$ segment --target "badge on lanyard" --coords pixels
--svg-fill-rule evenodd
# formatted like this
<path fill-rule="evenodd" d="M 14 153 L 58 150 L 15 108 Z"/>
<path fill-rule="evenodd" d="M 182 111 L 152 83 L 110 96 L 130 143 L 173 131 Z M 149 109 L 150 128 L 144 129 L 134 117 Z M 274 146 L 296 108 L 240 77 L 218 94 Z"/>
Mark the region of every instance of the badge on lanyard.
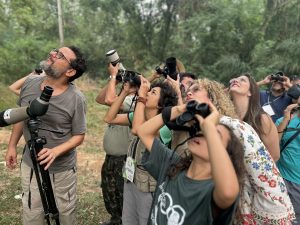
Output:
<path fill-rule="evenodd" d="M 136 160 L 129 156 L 128 158 L 127 156 L 126 162 L 124 167 L 123 176 L 123 177 L 131 182 L 133 182 L 135 172 Z"/>
<path fill-rule="evenodd" d="M 269 104 L 262 106 L 263 110 L 269 115 L 271 116 L 275 115 L 274 111 L 271 105 Z"/>

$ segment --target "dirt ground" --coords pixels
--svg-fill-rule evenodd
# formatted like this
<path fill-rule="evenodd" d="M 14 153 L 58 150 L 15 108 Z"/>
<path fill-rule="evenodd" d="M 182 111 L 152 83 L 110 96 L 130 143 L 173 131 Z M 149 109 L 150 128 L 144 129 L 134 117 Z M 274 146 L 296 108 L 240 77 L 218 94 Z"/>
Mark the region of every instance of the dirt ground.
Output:
<path fill-rule="evenodd" d="M 79 215 L 80 219 L 78 224 L 94 224 L 96 220 L 98 224 L 109 219 L 109 216 L 104 206 L 101 189 L 100 188 L 100 179 L 101 181 L 100 173 L 102 165 L 104 160 L 105 154 L 100 148 L 102 147 L 102 137 L 92 137 L 87 135 L 83 144 L 77 149 L 78 183 L 78 191 L 77 191 L 79 202 Z M 10 135 L 10 129 L 0 129 L 0 145 L 7 145 Z M 99 146 L 99 151 L 85 151 L 88 149 L 87 145 L 91 145 L 91 140 L 93 143 L 93 145 Z M 11 175 L 15 177 L 19 177 L 19 170 L 15 169 L 14 171 L 11 171 Z M 1 150 L 1 158 L 4 164 L 4 160 L 6 149 Z M 24 145 L 25 141 L 22 139 L 19 144 L 20 148 Z M 18 163 L 21 157 L 19 153 L 18 158 Z"/>

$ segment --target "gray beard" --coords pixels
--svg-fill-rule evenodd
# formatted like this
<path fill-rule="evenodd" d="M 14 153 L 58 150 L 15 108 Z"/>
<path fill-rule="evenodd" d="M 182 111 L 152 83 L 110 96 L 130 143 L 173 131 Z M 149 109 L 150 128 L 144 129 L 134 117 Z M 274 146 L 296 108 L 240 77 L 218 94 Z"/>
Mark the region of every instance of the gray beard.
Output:
<path fill-rule="evenodd" d="M 56 79 L 58 79 L 63 74 L 62 71 L 57 70 L 52 67 L 53 63 L 49 65 L 46 60 L 42 61 L 41 60 L 40 65 L 41 69 L 50 77 Z"/>

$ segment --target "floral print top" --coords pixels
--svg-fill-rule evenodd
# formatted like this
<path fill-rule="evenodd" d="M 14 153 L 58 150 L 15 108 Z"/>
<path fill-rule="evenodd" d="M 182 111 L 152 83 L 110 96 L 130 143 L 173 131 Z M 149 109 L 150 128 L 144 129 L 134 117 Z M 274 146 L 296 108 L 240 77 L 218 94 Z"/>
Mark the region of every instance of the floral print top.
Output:
<path fill-rule="evenodd" d="M 237 213 L 234 224 L 245 225 L 258 225 L 273 224 L 284 225 L 291 224 L 291 222 L 295 217 L 294 210 L 287 192 L 285 184 L 273 159 L 253 128 L 248 124 L 237 119 L 234 119 L 223 115 L 220 122 L 230 127 L 237 136 L 242 142 L 244 146 L 244 161 L 246 169 L 246 175 L 240 196 L 238 205 L 239 213 Z"/>

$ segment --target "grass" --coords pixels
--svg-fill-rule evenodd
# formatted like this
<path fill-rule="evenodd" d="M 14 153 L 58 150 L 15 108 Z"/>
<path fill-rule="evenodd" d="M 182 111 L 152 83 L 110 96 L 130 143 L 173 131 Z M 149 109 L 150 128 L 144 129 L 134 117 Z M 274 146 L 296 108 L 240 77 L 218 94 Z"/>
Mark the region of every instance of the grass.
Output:
<path fill-rule="evenodd" d="M 78 180 L 78 187 L 77 194 L 78 198 L 77 211 L 78 225 L 91 225 L 98 224 L 109 219 L 109 216 L 106 211 L 104 206 L 102 194 L 100 187 L 100 172 L 105 154 L 102 148 L 102 139 L 105 126 L 102 119 L 107 108 L 94 102 L 100 88 L 101 83 L 85 78 L 81 78 L 76 83 L 79 88 L 86 96 L 88 106 L 87 111 L 87 126 L 88 128 L 84 142 L 81 146 L 77 148 Z M 21 194 L 21 189 L 19 172 L 19 168 L 9 172 L 4 163 L 11 126 L 0 129 L 0 225 L 22 225 L 21 218 L 22 208 L 20 199 L 15 199 L 15 196 Z M 0 99 L 0 111 L 16 106 L 17 97 L 12 94 L 8 89 L 6 85 L 0 83 L 0 88 L 1 92 Z M 24 142 L 22 140 L 18 147 L 18 161 L 20 161 L 22 149 Z"/>

